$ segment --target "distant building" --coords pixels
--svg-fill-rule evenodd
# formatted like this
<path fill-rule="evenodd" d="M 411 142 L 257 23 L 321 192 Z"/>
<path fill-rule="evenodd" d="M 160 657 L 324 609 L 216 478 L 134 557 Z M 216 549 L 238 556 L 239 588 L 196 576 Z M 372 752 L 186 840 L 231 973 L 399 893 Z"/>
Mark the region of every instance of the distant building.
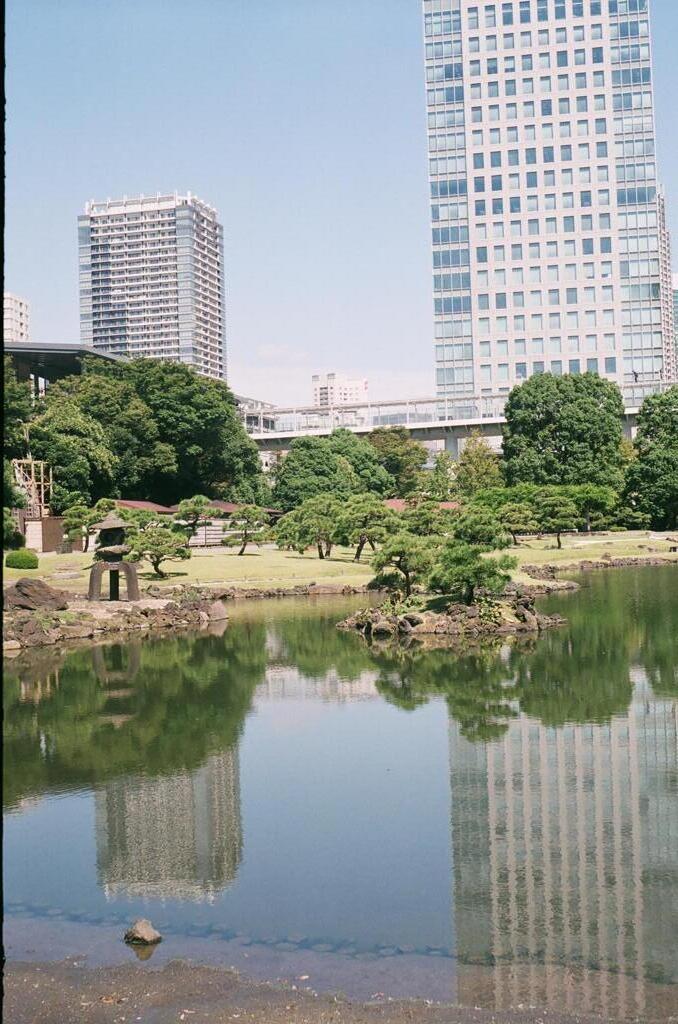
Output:
<path fill-rule="evenodd" d="M 674 273 L 672 276 L 672 291 L 673 303 L 674 325 L 674 343 L 676 364 L 678 364 L 678 273 Z"/>
<path fill-rule="evenodd" d="M 225 380 L 227 369 L 223 244 L 223 231 L 215 209 L 189 193 L 183 197 L 176 193 L 87 203 L 84 215 L 78 217 L 81 344 L 118 355 L 177 361 L 193 366 L 201 375 Z"/>
<path fill-rule="evenodd" d="M 5 343 L 12 343 L 27 342 L 29 338 L 29 306 L 27 301 L 9 292 L 4 292 L 3 301 L 3 339 Z"/>
<path fill-rule="evenodd" d="M 316 374 L 312 376 L 313 399 L 313 405 L 317 407 L 328 406 L 347 405 L 367 401 L 368 381 L 363 378 L 350 378 L 333 372 L 325 374 Z"/>

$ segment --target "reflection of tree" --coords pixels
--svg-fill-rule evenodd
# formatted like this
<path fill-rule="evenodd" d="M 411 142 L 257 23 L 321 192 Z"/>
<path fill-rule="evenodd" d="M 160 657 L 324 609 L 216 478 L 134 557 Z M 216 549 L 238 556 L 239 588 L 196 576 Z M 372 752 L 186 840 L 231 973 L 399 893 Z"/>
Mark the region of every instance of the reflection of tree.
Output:
<path fill-rule="evenodd" d="M 500 737 L 507 729 L 509 720 L 517 715 L 513 705 L 516 692 L 496 646 L 476 649 L 461 656 L 444 649 L 405 650 L 400 653 L 380 654 L 375 657 L 382 672 L 376 684 L 378 691 L 390 702 L 402 708 L 411 709 L 424 702 L 431 696 L 439 695 L 445 698 L 451 715 L 459 722 L 462 735 L 471 740 L 488 740 Z"/>
<path fill-rule="evenodd" d="M 335 628 L 336 616 L 329 615 L 309 622 L 302 618 L 292 618 L 280 623 L 280 662 L 293 665 L 304 675 L 311 678 L 322 677 L 333 668 L 339 677 L 348 681 L 356 680 L 366 671 L 374 667 L 373 659 L 362 638 L 352 634 L 341 632 Z"/>
<path fill-rule="evenodd" d="M 21 680 L 25 678 L 25 669 L 14 662 L 6 674 L 4 689 L 5 741 L 5 804 L 11 806 L 28 794 L 101 783 L 119 775 L 140 770 L 151 775 L 191 770 L 201 765 L 209 754 L 233 745 L 238 739 L 255 685 L 263 678 L 266 665 L 264 625 L 247 623 L 235 630 L 227 630 L 223 637 L 199 636 L 145 642 L 141 645 L 138 674 L 127 690 L 112 692 L 101 685 L 92 669 L 91 649 L 71 651 L 62 662 L 59 689 L 39 705 L 21 702 Z M 104 656 L 114 662 L 120 655 L 118 644 L 107 649 Z"/>
<path fill-rule="evenodd" d="M 678 567 L 667 567 L 656 570 L 653 585 L 647 594 L 643 595 L 645 630 L 639 646 L 637 657 L 644 668 L 654 691 L 657 695 L 672 698 L 678 698 L 678 625 L 676 621 L 676 607 L 678 607 Z"/>

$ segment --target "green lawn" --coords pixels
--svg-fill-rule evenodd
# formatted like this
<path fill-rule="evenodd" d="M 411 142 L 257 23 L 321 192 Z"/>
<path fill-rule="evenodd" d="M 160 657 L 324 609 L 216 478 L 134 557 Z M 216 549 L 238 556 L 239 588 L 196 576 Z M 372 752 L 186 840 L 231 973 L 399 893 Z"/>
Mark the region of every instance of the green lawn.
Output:
<path fill-rule="evenodd" d="M 335 548 L 330 559 L 320 560 L 314 550 L 302 555 L 266 547 L 261 549 L 251 548 L 242 558 L 231 549 L 214 549 L 195 552 L 187 562 L 166 563 L 167 580 L 157 580 L 145 563 L 140 566 L 141 586 L 152 581 L 161 585 L 176 583 L 209 583 L 256 588 L 283 587 L 320 582 L 359 585 L 368 582 L 372 575 L 367 554 L 363 554 L 363 563 L 357 564 L 352 561 L 353 549 Z M 650 533 L 645 531 L 630 531 L 621 533 L 562 536 L 563 547 L 559 550 L 553 537 L 528 540 L 508 550 L 519 559 L 519 565 L 514 574 L 517 579 L 526 579 L 519 567 L 526 564 L 554 562 L 570 563 L 585 559 L 600 559 L 606 552 L 616 557 L 667 555 L 678 562 L 678 554 L 668 555 L 671 534 Z M 86 592 L 91 553 L 62 555 L 50 554 L 40 556 L 39 570 L 23 570 L 5 569 L 5 580 L 10 583 L 22 576 L 42 577 L 51 584 L 75 592 Z"/>
<path fill-rule="evenodd" d="M 314 551 L 302 555 L 269 547 L 259 549 L 252 547 L 242 557 L 228 549 L 194 551 L 188 561 L 164 563 L 163 568 L 170 576 L 165 580 L 156 579 L 146 562 L 139 565 L 141 587 L 150 582 L 167 585 L 179 583 L 211 583 L 255 588 L 286 587 L 317 582 L 359 585 L 368 582 L 372 574 L 365 554 L 360 565 L 352 561 L 353 549 L 334 548 L 330 559 L 320 560 Z M 23 576 L 41 577 L 52 585 L 76 592 L 85 592 L 87 585 L 89 568 L 93 562 L 91 554 L 74 553 L 61 555 L 53 554 L 40 555 L 40 567 L 36 570 L 5 569 L 5 580 L 11 582 Z"/>

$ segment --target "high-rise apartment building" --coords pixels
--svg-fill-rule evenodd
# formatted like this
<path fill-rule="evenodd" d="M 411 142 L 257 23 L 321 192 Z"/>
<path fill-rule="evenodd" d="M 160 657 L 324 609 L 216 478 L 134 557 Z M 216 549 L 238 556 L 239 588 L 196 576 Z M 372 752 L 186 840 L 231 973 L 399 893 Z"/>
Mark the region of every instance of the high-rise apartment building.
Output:
<path fill-rule="evenodd" d="M 191 194 L 184 196 L 174 194 L 88 202 L 84 216 L 78 218 L 81 343 L 118 355 L 179 361 L 193 366 L 202 375 L 225 380 L 227 367 L 225 313 L 223 231 L 214 209 Z"/>
<path fill-rule="evenodd" d="M 25 300 L 9 292 L 4 292 L 3 299 L 3 337 L 5 342 L 25 342 L 29 340 L 29 305 Z"/>
<path fill-rule="evenodd" d="M 672 277 L 673 316 L 674 318 L 674 354 L 677 366 L 678 368 L 678 274 L 673 272 Z"/>
<path fill-rule="evenodd" d="M 313 405 L 317 407 L 326 406 L 347 405 L 367 401 L 368 381 L 363 378 L 350 378 L 340 374 L 334 372 L 325 374 L 314 374 L 312 377 Z"/>
<path fill-rule="evenodd" d="M 438 395 L 452 401 L 504 393 L 534 373 L 548 371 L 557 374 L 593 371 L 622 385 L 629 398 L 637 398 L 673 376 L 669 330 L 670 284 L 664 267 L 668 241 L 656 165 L 648 0 L 424 0 L 424 21 L 434 285 L 436 378 Z"/>

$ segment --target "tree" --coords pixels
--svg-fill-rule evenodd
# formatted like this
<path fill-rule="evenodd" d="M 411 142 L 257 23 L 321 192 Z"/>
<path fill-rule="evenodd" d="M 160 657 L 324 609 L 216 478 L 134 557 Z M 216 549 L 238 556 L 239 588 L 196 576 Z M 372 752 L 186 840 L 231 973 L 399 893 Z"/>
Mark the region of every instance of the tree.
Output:
<path fill-rule="evenodd" d="M 12 513 L 12 509 L 26 507 L 26 499 L 24 494 L 16 487 L 11 463 L 7 459 L 3 459 L 3 549 L 21 547 L 25 542 L 24 537 L 17 529 Z"/>
<path fill-rule="evenodd" d="M 674 385 L 663 393 L 647 396 L 638 413 L 638 426 L 635 444 L 637 459 L 628 466 L 625 488 L 625 497 L 631 509 L 649 518 L 654 529 L 675 530 L 678 526 L 678 385 Z"/>
<path fill-rule="evenodd" d="M 383 496 L 387 496 L 393 493 L 395 485 L 394 479 L 380 463 L 379 456 L 374 447 L 369 441 L 344 428 L 335 429 L 326 440 L 329 450 L 338 456 L 347 460 L 356 476 L 358 483 L 357 489 L 374 493 Z"/>
<path fill-rule="evenodd" d="M 453 513 L 449 510 L 440 509 L 440 502 L 426 499 L 422 500 L 410 499 L 408 506 L 401 515 L 403 528 L 409 532 L 419 536 L 441 536 L 450 532 L 452 527 Z"/>
<path fill-rule="evenodd" d="M 50 403 L 29 425 L 30 446 L 33 457 L 46 461 L 53 471 L 54 483 L 51 504 L 53 513 L 58 513 L 77 502 L 83 502 L 89 507 L 101 497 L 113 494 L 117 459 L 108 446 L 105 432 L 99 423 L 82 411 L 75 401 L 65 400 L 60 403 Z"/>
<path fill-rule="evenodd" d="M 511 391 L 506 405 L 503 449 L 507 483 L 566 484 L 592 483 L 620 489 L 623 459 L 621 452 L 623 400 L 617 384 L 592 374 L 555 376 L 546 373 L 534 375 Z"/>
<path fill-rule="evenodd" d="M 426 475 L 424 482 L 424 490 L 427 497 L 437 501 L 448 501 L 456 492 L 457 463 L 448 451 L 439 451 L 434 458 L 434 466 L 431 472 Z"/>
<path fill-rule="evenodd" d="M 479 432 L 475 431 L 471 435 L 461 451 L 457 465 L 456 483 L 459 494 L 467 498 L 471 498 L 481 489 L 501 486 L 503 482 L 499 458 Z"/>
<path fill-rule="evenodd" d="M 198 527 L 219 513 L 210 508 L 210 498 L 203 495 L 196 495 L 191 498 L 186 498 L 179 502 L 176 513 L 176 521 L 184 527 L 189 539 L 197 534 Z"/>
<path fill-rule="evenodd" d="M 612 488 L 594 484 L 582 484 L 582 485 L 570 488 L 570 495 L 575 504 L 580 515 L 583 519 L 586 532 L 591 532 L 592 517 L 607 518 L 613 514 L 619 502 L 618 493 Z"/>
<path fill-rule="evenodd" d="M 70 540 L 83 539 L 83 551 L 88 552 L 90 538 L 95 532 L 94 525 L 104 519 L 107 514 L 115 508 L 115 503 L 113 499 L 104 498 L 99 500 L 93 508 L 89 508 L 84 502 L 77 502 L 65 510 L 63 514 L 63 529 Z"/>
<path fill-rule="evenodd" d="M 420 479 L 420 472 L 427 460 L 427 452 L 423 445 L 411 439 L 406 427 L 399 426 L 395 427 L 378 427 L 367 435 L 367 440 L 376 449 L 380 463 L 395 481 L 395 488 L 398 496 L 406 496 L 417 489 Z"/>
<path fill-rule="evenodd" d="M 128 538 L 131 551 L 130 560 L 137 561 L 144 560 L 150 562 L 156 576 L 166 579 L 167 575 L 161 568 L 162 563 L 168 561 L 187 560 L 190 556 L 190 551 L 186 544 L 185 538 L 169 526 L 160 525 L 150 527 Z"/>
<path fill-rule="evenodd" d="M 390 590 L 403 591 L 406 598 L 410 596 L 415 585 L 424 581 L 433 564 L 437 544 L 430 538 L 424 538 L 402 531 L 389 538 L 373 557 L 372 564 L 377 574 L 372 582 L 375 587 L 382 586 Z"/>
<path fill-rule="evenodd" d="M 234 514 L 230 522 L 233 533 L 222 541 L 225 546 L 234 546 L 241 545 L 237 555 L 243 556 L 249 543 L 258 542 L 266 535 L 266 528 L 268 524 L 268 514 L 265 509 L 255 505 L 243 505 Z"/>
<path fill-rule="evenodd" d="M 499 511 L 498 516 L 500 522 L 511 535 L 514 545 L 518 544 L 517 534 L 536 533 L 539 526 L 531 506 L 526 503 L 513 502 L 503 506 Z"/>
<path fill-rule="evenodd" d="M 562 548 L 561 537 L 561 532 L 576 530 L 578 526 L 580 519 L 576 506 L 572 500 L 561 495 L 545 494 L 538 502 L 536 512 L 540 530 L 547 533 L 555 533 L 558 549 Z"/>
<path fill-rule="evenodd" d="M 440 552 L 429 578 L 429 586 L 435 592 L 440 593 L 469 605 L 473 603 L 478 589 L 482 589 L 499 594 L 510 580 L 509 570 L 517 566 L 517 559 L 511 556 L 505 555 L 493 558 L 483 557 L 479 548 L 453 540 L 447 542 Z"/>
<path fill-rule="evenodd" d="M 32 403 L 29 383 L 18 380 L 11 357 L 4 355 L 3 408 L 4 456 L 9 459 L 22 457 L 26 452 L 26 424 L 31 414 Z"/>
<path fill-rule="evenodd" d="M 453 526 L 454 538 L 460 543 L 474 546 L 480 550 L 489 551 L 507 546 L 509 542 L 509 536 L 498 517 L 491 511 L 481 506 L 476 507 L 470 506 L 455 517 Z"/>
<path fill-rule="evenodd" d="M 316 545 L 319 559 L 330 557 L 336 524 L 342 506 L 332 495 L 324 494 L 307 499 L 296 509 L 286 514 L 279 520 L 275 531 L 276 541 L 279 547 L 290 547 L 297 551 L 302 552 L 312 545 Z"/>
<path fill-rule="evenodd" d="M 353 493 L 363 490 L 361 482 L 348 459 L 332 451 L 327 438 L 306 437 L 293 440 L 288 454 L 277 463 L 274 472 L 274 483 L 272 499 L 276 507 L 288 511 L 299 506 L 308 499 L 323 494 L 330 494 L 340 500 L 345 500 Z"/>
<path fill-rule="evenodd" d="M 339 514 L 334 533 L 334 538 L 337 543 L 346 545 L 351 544 L 357 545 L 353 561 L 359 562 L 365 545 L 369 544 L 374 552 L 378 543 L 383 544 L 390 534 L 397 532 L 399 524 L 398 516 L 384 504 L 382 500 L 371 494 L 358 494 L 352 496 L 347 500 Z"/>

